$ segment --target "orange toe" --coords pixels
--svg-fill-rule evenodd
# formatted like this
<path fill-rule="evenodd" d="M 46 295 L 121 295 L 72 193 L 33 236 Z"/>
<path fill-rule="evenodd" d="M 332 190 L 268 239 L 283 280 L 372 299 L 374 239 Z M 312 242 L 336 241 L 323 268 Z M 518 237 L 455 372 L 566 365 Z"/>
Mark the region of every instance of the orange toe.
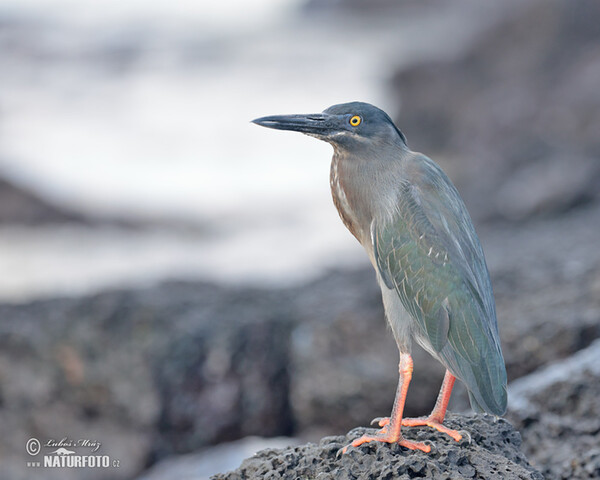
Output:
<path fill-rule="evenodd" d="M 435 429 L 440 432 L 448 435 L 456 441 L 458 442 L 462 439 L 462 435 L 457 431 L 444 426 L 442 423 L 430 417 L 421 417 L 417 418 L 406 418 L 402 419 L 402 425 L 410 427 L 421 426 L 428 426 Z"/>
<path fill-rule="evenodd" d="M 373 435 L 364 435 L 355 440 L 349 445 L 345 446 L 341 451 L 342 454 L 346 453 L 350 446 L 357 447 L 365 443 L 375 442 L 392 443 L 396 443 L 411 450 L 420 450 L 428 454 L 431 450 L 431 447 L 423 443 L 410 441 L 401 436 L 390 435 L 385 428 Z"/>

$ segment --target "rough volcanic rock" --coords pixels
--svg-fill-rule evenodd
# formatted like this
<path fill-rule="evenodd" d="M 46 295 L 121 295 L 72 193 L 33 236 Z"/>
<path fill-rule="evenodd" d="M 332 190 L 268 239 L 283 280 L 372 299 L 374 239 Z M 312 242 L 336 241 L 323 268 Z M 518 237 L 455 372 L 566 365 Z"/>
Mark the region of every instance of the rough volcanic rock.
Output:
<path fill-rule="evenodd" d="M 204 480 L 215 474 L 236 469 L 244 459 L 253 455 L 260 450 L 289 447 L 300 443 L 297 439 L 289 437 L 278 437 L 264 438 L 252 436 L 231 442 L 227 442 L 192 453 L 181 455 L 172 455 L 160 461 L 135 480 Z"/>
<path fill-rule="evenodd" d="M 131 477 L 156 458 L 254 434 L 272 436 L 290 433 L 292 427 L 288 393 L 289 340 L 291 327 L 289 309 L 279 302 L 277 292 L 263 292 L 252 289 L 227 289 L 205 284 L 170 284 L 140 291 L 110 292 L 88 297 L 39 301 L 24 305 L 0 305 L 0 430 L 13 433 L 0 440 L 3 473 L 12 479 L 30 478 L 31 472 L 25 470 L 25 443 L 32 435 L 42 440 L 92 436 L 103 444 L 102 453 L 122 459 L 121 466 L 110 473 L 114 479 Z M 79 470 L 50 470 L 43 472 L 46 478 L 105 478 L 105 473 L 95 469 Z"/>
<path fill-rule="evenodd" d="M 549 479 L 591 479 L 600 478 L 600 393 L 600 340 L 567 359 L 550 365 L 516 381 L 511 385 L 509 393 L 509 416 L 521 432 L 524 442 L 523 449 L 533 464 Z"/>
<path fill-rule="evenodd" d="M 600 81 L 600 31 L 595 20 L 600 16 L 600 3 L 592 0 L 579 1 L 575 9 L 569 0 L 530 0 L 516 3 L 497 18 L 496 26 L 485 31 L 458 56 L 419 64 L 398 70 L 392 83 L 400 99 L 397 120 L 414 149 L 426 152 L 442 162 L 458 185 L 475 218 L 506 218 L 519 220 L 542 214 L 553 214 L 596 199 L 600 194 L 600 141 L 597 133 L 600 129 L 600 98 L 596 93 Z"/>
<path fill-rule="evenodd" d="M 337 456 L 338 450 L 369 430 L 364 428 L 353 429 L 348 435 L 323 438 L 318 445 L 311 443 L 301 446 L 278 450 L 274 449 L 264 450 L 243 462 L 239 469 L 232 472 L 214 475 L 212 480 L 240 480 L 313 478 L 342 480 L 347 479 L 399 479 L 422 478 L 450 479 L 461 478 L 490 479 L 543 479 L 542 475 L 529 465 L 525 456 L 520 452 L 521 436 L 506 420 L 497 420 L 489 416 L 473 416 L 448 415 L 447 423 L 450 427 L 465 430 L 470 434 L 471 441 L 467 441 L 467 434 L 459 444 L 432 429 L 414 428 L 408 431 L 407 438 L 433 442 L 432 452 L 428 454 L 418 451 L 409 451 L 397 445 L 373 443 L 350 449 L 346 455 Z"/>

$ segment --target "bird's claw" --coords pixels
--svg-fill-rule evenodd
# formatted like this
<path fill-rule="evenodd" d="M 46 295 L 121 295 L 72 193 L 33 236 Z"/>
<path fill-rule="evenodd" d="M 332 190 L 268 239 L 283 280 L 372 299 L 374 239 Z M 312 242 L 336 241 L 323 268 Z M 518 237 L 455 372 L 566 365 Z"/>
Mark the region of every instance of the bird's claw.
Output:
<path fill-rule="evenodd" d="M 402 425 L 410 427 L 421 426 L 428 426 L 435 429 L 440 432 L 446 434 L 452 438 L 457 442 L 461 441 L 463 437 L 458 431 L 449 428 L 445 426 L 439 421 L 434 418 L 428 417 L 420 417 L 416 418 L 406 418 L 402 419 Z"/>
<path fill-rule="evenodd" d="M 472 442 L 472 438 L 470 434 L 470 433 L 465 430 L 461 430 L 460 433 L 462 436 L 461 444 L 464 445 L 470 445 Z"/>
<path fill-rule="evenodd" d="M 372 425 L 376 424 L 380 427 L 384 427 L 389 424 L 390 420 L 389 417 L 376 417 L 370 423 L 370 425 Z"/>

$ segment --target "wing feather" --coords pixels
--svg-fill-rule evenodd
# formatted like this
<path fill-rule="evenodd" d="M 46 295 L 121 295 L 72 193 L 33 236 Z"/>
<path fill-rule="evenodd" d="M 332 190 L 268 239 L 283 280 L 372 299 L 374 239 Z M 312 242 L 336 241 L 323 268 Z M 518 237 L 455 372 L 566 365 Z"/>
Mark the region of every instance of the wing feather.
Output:
<path fill-rule="evenodd" d="M 415 179 L 400 185 L 397 207 L 389 218 L 373 221 L 371 232 L 376 262 L 381 277 L 385 285 L 396 290 L 404 306 L 413 318 L 417 326 L 416 337 L 428 350 L 436 355 L 452 373 L 467 385 L 474 408 L 501 415 L 506 409 L 506 373 L 499 341 L 494 301 L 488 271 L 480 244 L 465 206 L 448 178 L 432 161 L 424 157 L 422 164 L 425 171 Z"/>

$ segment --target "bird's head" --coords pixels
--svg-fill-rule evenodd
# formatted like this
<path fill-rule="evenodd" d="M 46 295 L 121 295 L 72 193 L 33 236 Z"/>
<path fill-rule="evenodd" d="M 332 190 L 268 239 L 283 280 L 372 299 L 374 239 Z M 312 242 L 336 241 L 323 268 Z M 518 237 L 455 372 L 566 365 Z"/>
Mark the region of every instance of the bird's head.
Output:
<path fill-rule="evenodd" d="M 406 140 L 403 134 L 394 124 L 390 117 L 382 110 L 370 104 L 362 102 L 352 102 L 330 106 L 321 113 L 266 116 L 253 120 L 253 123 L 269 128 L 301 132 L 332 144 L 335 148 L 352 149 L 384 143 L 406 146 Z"/>

